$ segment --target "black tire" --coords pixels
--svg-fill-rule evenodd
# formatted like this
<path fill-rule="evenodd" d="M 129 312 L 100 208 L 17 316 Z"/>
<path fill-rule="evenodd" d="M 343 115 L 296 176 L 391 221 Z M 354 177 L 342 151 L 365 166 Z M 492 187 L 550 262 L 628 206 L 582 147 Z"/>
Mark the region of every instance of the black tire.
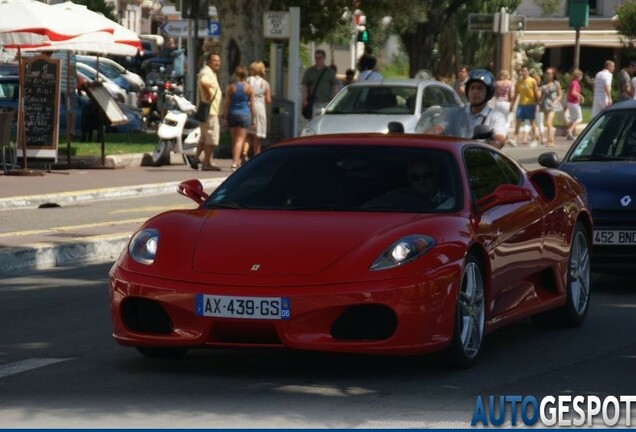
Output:
<path fill-rule="evenodd" d="M 152 155 L 152 164 L 157 167 L 162 165 L 169 164 L 170 158 L 170 154 L 171 142 L 164 140 L 160 140 L 153 150 Z"/>
<path fill-rule="evenodd" d="M 590 296 L 590 281 L 591 277 L 589 240 L 587 232 L 581 222 L 577 222 L 573 232 L 570 248 L 570 255 L 568 261 L 568 270 L 566 300 L 566 304 L 556 309 L 535 316 L 532 320 L 540 324 L 556 325 L 566 327 L 578 327 L 583 323 L 589 310 Z"/>
<path fill-rule="evenodd" d="M 181 358 L 185 355 L 188 350 L 187 348 L 140 348 L 136 348 L 143 356 L 148 358 L 163 359 L 177 359 Z"/>
<path fill-rule="evenodd" d="M 481 264 L 473 254 L 469 254 L 466 258 L 462 272 L 460 290 L 458 294 L 452 342 L 446 352 L 447 357 L 452 366 L 462 368 L 468 368 L 475 363 L 481 351 L 485 325 L 485 286 Z"/>

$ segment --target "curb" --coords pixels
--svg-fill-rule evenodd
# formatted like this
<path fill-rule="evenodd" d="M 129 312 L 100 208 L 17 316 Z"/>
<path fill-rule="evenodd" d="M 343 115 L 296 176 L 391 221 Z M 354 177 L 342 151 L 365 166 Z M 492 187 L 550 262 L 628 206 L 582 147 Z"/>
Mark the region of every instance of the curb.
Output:
<path fill-rule="evenodd" d="M 132 233 L 98 236 L 91 238 L 80 239 L 73 243 L 62 244 L 42 243 L 0 251 L 0 276 L 17 275 L 28 273 L 34 270 L 50 269 L 71 263 L 76 264 L 115 261 L 126 245 Z"/>

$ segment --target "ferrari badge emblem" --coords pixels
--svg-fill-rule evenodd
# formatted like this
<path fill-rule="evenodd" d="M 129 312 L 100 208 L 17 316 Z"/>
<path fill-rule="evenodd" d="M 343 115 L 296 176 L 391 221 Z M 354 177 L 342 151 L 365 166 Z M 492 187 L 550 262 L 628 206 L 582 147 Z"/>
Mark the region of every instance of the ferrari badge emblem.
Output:
<path fill-rule="evenodd" d="M 625 195 L 625 196 L 621 198 L 620 202 L 622 205 L 622 206 L 626 207 L 630 204 L 632 200 L 630 196 L 629 195 Z"/>
<path fill-rule="evenodd" d="M 253 264 L 251 268 L 251 271 L 258 271 L 260 268 L 260 264 Z"/>

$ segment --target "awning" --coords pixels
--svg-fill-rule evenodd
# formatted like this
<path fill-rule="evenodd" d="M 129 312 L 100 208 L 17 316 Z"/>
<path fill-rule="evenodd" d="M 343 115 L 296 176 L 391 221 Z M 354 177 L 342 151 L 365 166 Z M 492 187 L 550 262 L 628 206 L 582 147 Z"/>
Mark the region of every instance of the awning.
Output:
<path fill-rule="evenodd" d="M 519 32 L 517 39 L 519 43 L 526 44 L 543 44 L 546 48 L 557 47 L 574 46 L 576 34 L 574 30 L 554 30 L 550 31 L 540 30 L 530 31 Z M 581 30 L 580 35 L 580 46 L 598 47 L 619 48 L 624 46 L 624 37 L 620 35 L 614 30 Z"/>

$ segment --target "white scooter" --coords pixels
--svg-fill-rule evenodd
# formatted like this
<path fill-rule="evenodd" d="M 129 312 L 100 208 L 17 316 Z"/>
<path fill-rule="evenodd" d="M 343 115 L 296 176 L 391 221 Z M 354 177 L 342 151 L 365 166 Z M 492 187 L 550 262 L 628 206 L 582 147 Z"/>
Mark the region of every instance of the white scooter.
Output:
<path fill-rule="evenodd" d="M 200 132 L 199 123 L 193 118 L 189 116 L 195 112 L 197 107 L 184 97 L 173 93 L 166 92 L 165 96 L 166 106 L 170 107 L 158 128 L 157 133 L 159 140 L 152 154 L 152 162 L 153 166 L 162 166 L 170 163 L 170 152 L 181 153 L 185 164 L 188 164 L 186 154 L 193 154 L 200 137 Z"/>

